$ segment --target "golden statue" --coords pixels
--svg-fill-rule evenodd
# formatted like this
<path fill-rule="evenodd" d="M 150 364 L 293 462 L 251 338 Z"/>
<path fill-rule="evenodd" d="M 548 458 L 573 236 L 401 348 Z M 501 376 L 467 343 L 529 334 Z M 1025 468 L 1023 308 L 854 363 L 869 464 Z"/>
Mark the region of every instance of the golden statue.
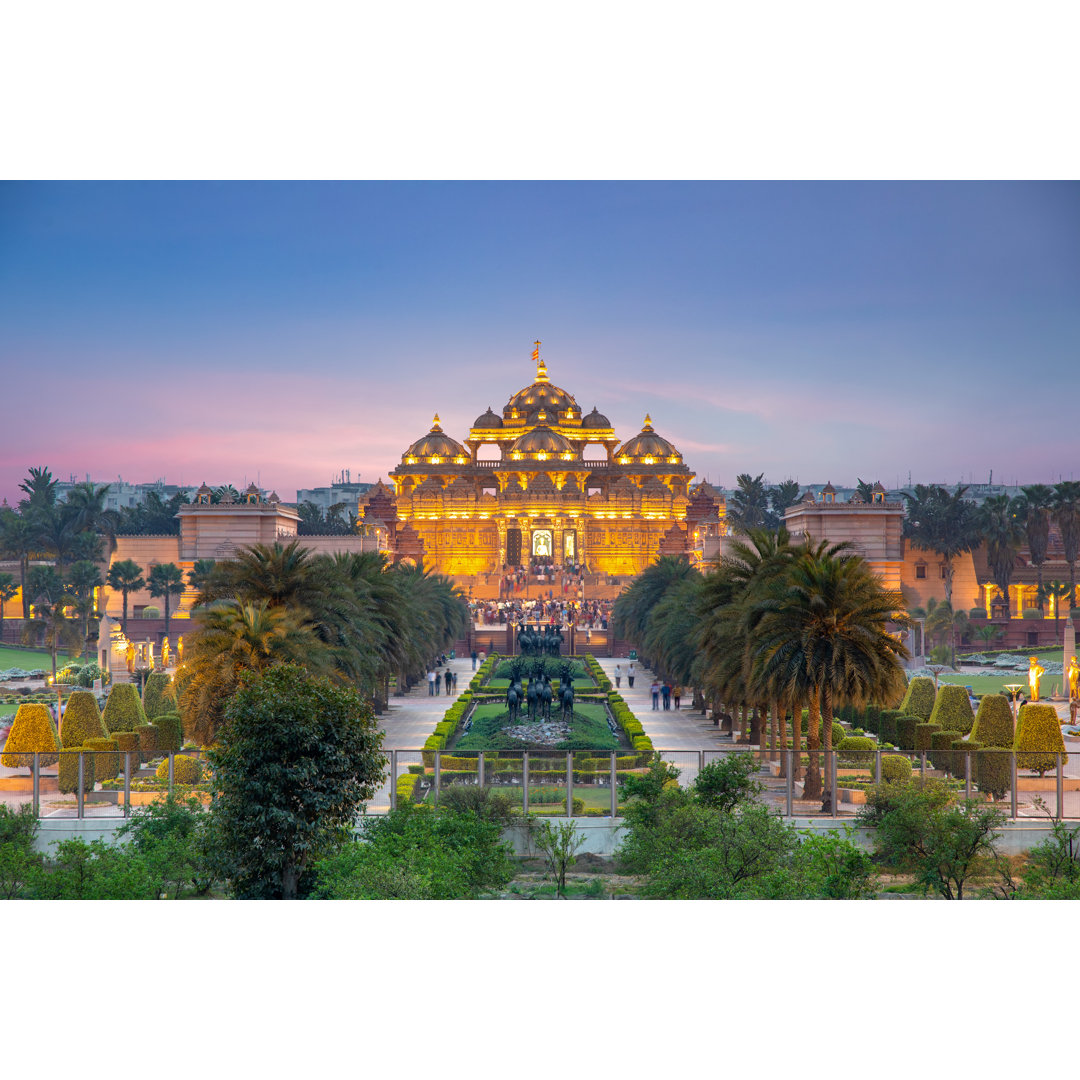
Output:
<path fill-rule="evenodd" d="M 125 656 L 127 670 L 130 675 L 134 670 L 135 654 L 135 648 L 134 643 L 129 640 L 126 647 Z"/>
<path fill-rule="evenodd" d="M 1039 701 L 1039 684 L 1041 676 L 1045 671 L 1044 667 L 1040 666 L 1037 656 L 1031 656 L 1029 662 L 1029 669 L 1028 680 L 1030 692 L 1030 701 L 1035 702 Z"/>
<path fill-rule="evenodd" d="M 1075 700 L 1080 698 L 1080 662 L 1075 654 L 1070 659 L 1069 665 L 1067 671 L 1069 691 L 1069 698 Z"/>
<path fill-rule="evenodd" d="M 183 661 L 183 635 L 178 635 L 177 652 L 177 660 L 181 665 Z"/>
<path fill-rule="evenodd" d="M 169 664 L 169 658 L 170 650 L 168 637 L 167 636 L 163 639 L 162 650 L 162 665 L 163 669 L 167 669 Z"/>

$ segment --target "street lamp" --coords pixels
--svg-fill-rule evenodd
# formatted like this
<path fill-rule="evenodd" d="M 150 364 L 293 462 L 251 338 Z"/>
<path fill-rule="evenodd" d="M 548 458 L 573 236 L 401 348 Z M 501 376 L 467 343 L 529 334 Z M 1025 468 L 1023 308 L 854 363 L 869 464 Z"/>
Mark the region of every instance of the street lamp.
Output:
<path fill-rule="evenodd" d="M 1025 684 L 1012 684 L 1006 684 L 1002 687 L 1012 695 L 1012 709 L 1014 724 L 1016 723 L 1016 701 L 1018 693 L 1023 689 Z"/>

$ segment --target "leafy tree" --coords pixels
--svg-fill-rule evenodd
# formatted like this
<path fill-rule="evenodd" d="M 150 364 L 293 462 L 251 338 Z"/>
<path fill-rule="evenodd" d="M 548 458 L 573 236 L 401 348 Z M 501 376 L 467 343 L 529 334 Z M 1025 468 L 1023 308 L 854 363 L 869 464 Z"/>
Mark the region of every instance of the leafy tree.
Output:
<path fill-rule="evenodd" d="M 997 859 L 995 844 L 997 831 L 1005 821 L 1005 814 L 991 805 L 973 800 L 958 801 L 948 788 L 936 781 L 913 781 L 875 785 L 868 793 L 866 806 L 859 812 L 858 820 L 874 828 L 877 855 L 887 864 L 913 874 L 924 890 L 933 890 L 946 900 L 963 899 L 964 886 L 971 878 Z"/>
<path fill-rule="evenodd" d="M 184 592 L 184 578 L 180 567 L 173 563 L 156 564 L 151 567 L 148 584 L 150 595 L 154 597 L 162 597 L 164 607 L 164 631 L 166 637 L 169 633 L 170 601 L 172 597 L 178 597 Z"/>
<path fill-rule="evenodd" d="M 1022 495 L 1016 500 L 1019 514 L 1022 519 L 1027 540 L 1031 563 L 1037 570 L 1038 603 L 1040 611 L 1044 609 L 1042 568 L 1047 558 L 1051 512 L 1054 500 L 1053 489 L 1047 485 L 1037 484 L 1021 487 Z"/>
<path fill-rule="evenodd" d="M 725 754 L 721 759 L 705 764 L 694 780 L 694 791 L 701 804 L 729 813 L 739 804 L 755 797 L 764 791 L 764 786 L 752 778 L 758 770 L 752 754 Z"/>
<path fill-rule="evenodd" d="M 543 855 L 547 866 L 555 881 L 556 889 L 556 898 L 564 898 L 566 891 L 566 878 L 568 870 L 576 861 L 576 853 L 585 842 L 585 837 L 577 832 L 576 827 L 572 821 L 560 822 L 554 826 L 545 819 L 532 829 L 533 839 Z"/>
<path fill-rule="evenodd" d="M 129 845 L 110 846 L 99 838 L 88 844 L 79 838 L 57 843 L 51 850 L 43 870 L 32 887 L 35 898 L 50 900 L 145 900 L 158 898 L 156 877 L 139 851 L 131 850 Z"/>
<path fill-rule="evenodd" d="M 1061 537 L 1065 559 L 1069 566 L 1070 607 L 1075 608 L 1076 600 L 1075 566 L 1080 552 L 1080 481 L 1067 481 L 1054 485 L 1054 491 L 1052 512 Z"/>
<path fill-rule="evenodd" d="M 125 636 L 127 632 L 128 610 L 128 599 L 130 593 L 145 588 L 146 584 L 140 567 L 131 558 L 113 563 L 108 570 L 107 581 L 109 587 L 122 593 L 123 606 L 122 611 L 122 629 Z"/>
<path fill-rule="evenodd" d="M 231 889 L 238 898 L 298 898 L 306 874 L 317 861 L 344 843 L 361 807 L 385 777 L 385 759 L 380 751 L 383 735 L 377 726 L 370 706 L 354 692 L 312 676 L 299 665 L 280 665 L 263 674 L 253 673 L 228 702 L 219 745 L 209 755 L 221 793 L 211 808 Z"/>
<path fill-rule="evenodd" d="M 118 837 L 129 837 L 131 848 L 145 858 L 149 873 L 156 881 L 155 894 L 178 899 L 185 889 L 197 895 L 207 895 L 216 881 L 216 861 L 211 832 L 211 817 L 194 797 L 181 801 L 171 795 L 164 801 L 136 809 L 130 818 L 118 831 Z"/>
<path fill-rule="evenodd" d="M 19 593 L 19 586 L 16 584 L 14 576 L 8 573 L 0 573 L 0 641 L 3 641 L 3 634 L 5 613 L 4 610 L 5 604 L 15 598 Z"/>
<path fill-rule="evenodd" d="M 0 899 L 11 900 L 21 896 L 39 872 L 42 860 L 40 854 L 34 850 L 33 843 L 39 825 L 31 804 L 24 803 L 16 810 L 0 802 Z"/>
<path fill-rule="evenodd" d="M 969 488 L 961 484 L 951 496 L 941 485 L 916 485 L 913 494 L 907 494 L 908 508 L 903 531 L 915 547 L 934 552 L 942 557 L 945 570 L 944 586 L 946 599 L 951 603 L 955 558 L 977 547 L 981 540 L 975 505 L 963 497 Z"/>

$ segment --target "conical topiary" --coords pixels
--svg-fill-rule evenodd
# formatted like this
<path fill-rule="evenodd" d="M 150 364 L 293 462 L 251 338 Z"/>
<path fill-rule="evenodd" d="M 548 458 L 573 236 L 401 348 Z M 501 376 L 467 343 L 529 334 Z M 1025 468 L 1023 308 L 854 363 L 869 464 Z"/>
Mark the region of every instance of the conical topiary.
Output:
<path fill-rule="evenodd" d="M 133 730 L 146 724 L 147 720 L 135 686 L 129 683 L 116 683 L 110 691 L 103 714 L 103 719 L 108 733 Z"/>
<path fill-rule="evenodd" d="M 1014 740 L 1014 726 L 1010 705 L 1006 697 L 1000 694 L 987 694 L 981 699 L 970 738 L 986 746 L 1011 748 Z"/>
<path fill-rule="evenodd" d="M 83 749 L 88 752 L 93 752 L 95 778 L 97 782 L 114 779 L 119 775 L 120 770 L 118 745 L 115 739 L 103 738 L 88 739 Z"/>
<path fill-rule="evenodd" d="M 77 690 L 72 692 L 65 707 L 60 727 L 60 739 L 63 747 L 77 747 L 83 745 L 89 738 L 105 738 L 107 734 L 97 701 L 93 693 L 85 690 Z"/>
<path fill-rule="evenodd" d="M 176 707 L 175 699 L 170 678 L 166 673 L 154 672 L 148 676 L 143 692 L 142 699 L 143 708 L 147 719 L 152 720 L 161 715 L 175 711 Z"/>
<path fill-rule="evenodd" d="M 934 680 L 928 677 L 914 677 L 909 684 L 906 692 L 898 710 L 901 715 L 919 716 L 923 722 L 930 722 L 935 700 Z"/>
<path fill-rule="evenodd" d="M 971 732 L 974 722 L 974 715 L 966 689 L 957 685 L 944 684 L 939 688 L 930 717 L 930 722 L 938 724 L 942 730 L 952 730 L 964 735 Z"/>
<path fill-rule="evenodd" d="M 1017 768 L 1037 771 L 1040 776 L 1049 771 L 1056 769 L 1059 753 L 1063 764 L 1068 759 L 1058 717 L 1053 707 L 1047 704 L 1031 703 L 1020 707 L 1014 745 L 1017 755 Z"/>
<path fill-rule="evenodd" d="M 93 791 L 96 783 L 95 770 L 96 755 L 86 751 L 81 747 L 63 749 L 59 756 L 58 783 L 59 791 L 68 794 L 78 794 L 78 774 L 80 754 L 83 762 L 83 789 L 85 794 Z"/>
<path fill-rule="evenodd" d="M 39 752 L 39 766 L 48 766 L 57 763 L 60 747 L 52 717 L 47 706 L 39 703 L 26 703 L 19 706 L 0 757 L 0 765 L 9 768 L 33 768 L 33 752 Z"/>

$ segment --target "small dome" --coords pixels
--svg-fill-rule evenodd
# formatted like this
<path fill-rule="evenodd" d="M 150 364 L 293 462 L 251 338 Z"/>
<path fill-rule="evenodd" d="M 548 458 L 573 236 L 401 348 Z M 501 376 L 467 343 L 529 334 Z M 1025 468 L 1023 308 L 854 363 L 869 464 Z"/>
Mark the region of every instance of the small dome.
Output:
<path fill-rule="evenodd" d="M 641 432 L 636 436 L 628 440 L 616 451 L 615 460 L 620 463 L 626 458 L 640 460 L 650 457 L 656 459 L 664 459 L 672 457 L 681 457 L 673 445 L 654 432 L 649 415 L 647 415 Z"/>
<path fill-rule="evenodd" d="M 457 457 L 468 458 L 468 451 L 461 445 L 443 432 L 439 423 L 439 417 L 436 413 L 432 427 L 428 434 L 413 444 L 402 457 L 407 463 L 410 458 L 430 461 L 433 457 L 450 462 Z"/>
<path fill-rule="evenodd" d="M 573 453 L 573 448 L 569 441 L 564 437 L 545 425 L 541 424 L 519 437 L 513 444 L 511 448 L 511 457 L 515 454 L 536 454 L 543 453 L 551 455 L 561 455 L 567 453 Z"/>
<path fill-rule="evenodd" d="M 604 415 L 599 413 L 595 405 L 591 412 L 582 418 L 582 428 L 599 428 L 610 429 L 611 425 L 610 420 Z"/>
<path fill-rule="evenodd" d="M 478 417 L 473 426 L 480 429 L 502 428 L 503 424 L 502 418 L 493 412 L 489 404 L 485 413 Z"/>

